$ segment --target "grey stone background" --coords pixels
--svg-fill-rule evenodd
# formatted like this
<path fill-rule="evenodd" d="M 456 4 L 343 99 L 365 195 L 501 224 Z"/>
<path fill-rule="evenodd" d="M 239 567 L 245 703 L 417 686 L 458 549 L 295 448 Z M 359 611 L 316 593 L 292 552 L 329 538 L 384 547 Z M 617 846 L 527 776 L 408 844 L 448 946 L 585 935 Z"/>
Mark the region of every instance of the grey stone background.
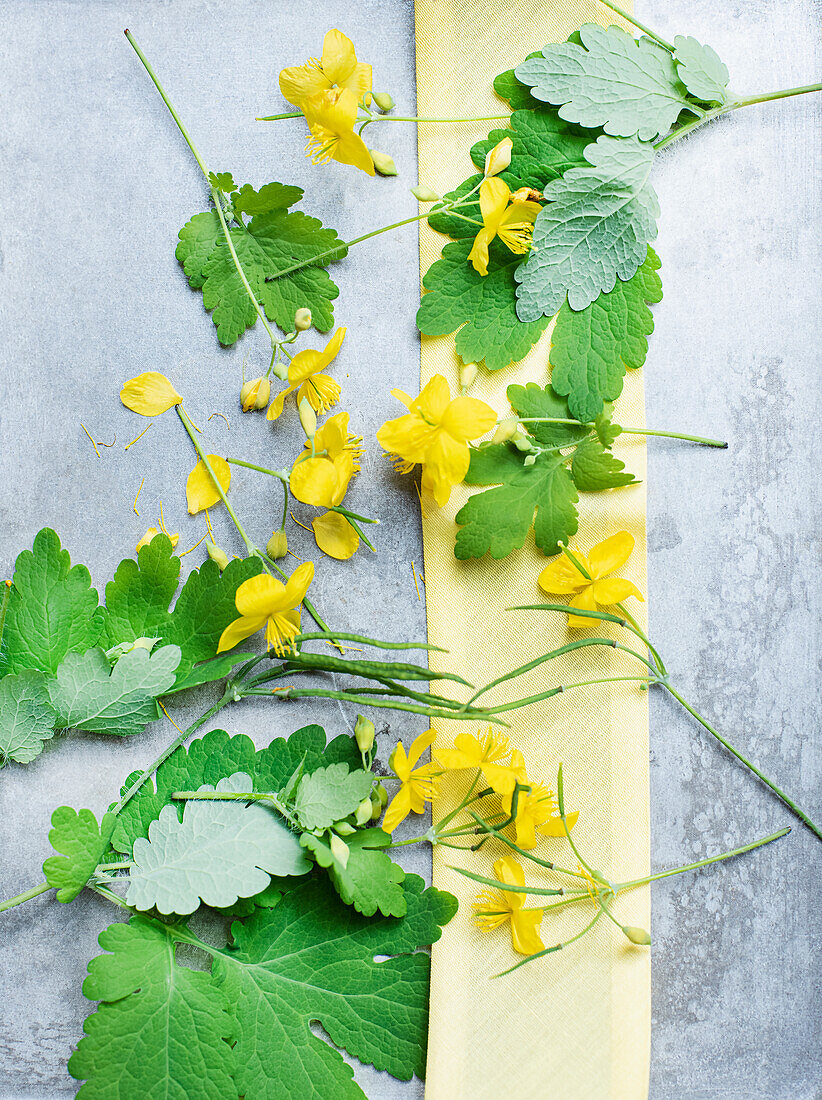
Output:
<path fill-rule="evenodd" d="M 0 559 L 6 575 L 40 526 L 52 525 L 101 587 L 164 505 L 167 522 L 188 548 L 204 533 L 201 521 L 186 516 L 182 485 L 193 460 L 178 422 L 167 414 L 126 454 L 122 447 L 145 426 L 116 400 L 121 380 L 150 368 L 170 374 L 214 450 L 267 464 L 285 464 L 301 438 L 292 409 L 277 433 L 261 417 L 240 417 L 235 403 L 244 360 L 251 376 L 265 364 L 265 339 L 255 330 L 226 352 L 172 256 L 177 230 L 207 199 L 196 165 L 121 32 L 129 24 L 164 82 L 210 167 L 258 185 L 274 177 L 306 187 L 305 208 L 350 237 L 417 211 L 407 188 L 415 179 L 415 131 L 399 124 L 380 136 L 401 174 L 368 187 L 339 165 L 317 170 L 303 159 L 300 123 L 257 124 L 253 116 L 280 109 L 276 70 L 317 52 L 325 28 L 340 25 L 403 107 L 414 102 L 413 8 L 409 2 L 317 0 L 309 7 L 280 0 L 146 0 L 134 6 L 116 0 L 0 0 L 0 431 Z M 678 684 L 723 731 L 819 818 L 819 484 L 815 451 L 818 415 L 820 100 L 807 97 L 742 111 L 670 150 L 654 173 L 662 207 L 659 244 L 665 288 L 645 373 L 649 424 L 728 438 L 727 453 L 656 440 L 649 448 L 650 607 L 652 631 Z M 820 976 L 820 848 L 798 827 L 780 844 L 720 869 L 654 886 L 652 1098 L 656 1099 L 815 1098 L 822 1095 Z M 0 917 L 0 1095 L 10 1100 L 74 1095 L 64 1064 L 89 1007 L 79 989 L 99 931 L 113 917 L 107 903 L 84 896 L 67 910 L 46 895 Z M 652 699 L 652 855 L 655 868 L 698 858 L 789 824 L 790 814 L 666 698 Z M 357 248 L 338 270 L 337 319 L 351 330 L 335 370 L 365 440 L 396 409 L 390 387 L 415 388 L 419 347 L 413 322 L 419 275 L 414 225 Z M 124 742 L 77 735 L 54 741 L 34 764 L 0 774 L 0 898 L 39 882 L 51 810 L 62 802 L 102 810 L 129 770 L 150 760 L 170 737 L 166 722 Z M 344 567 L 322 567 L 312 592 L 333 624 L 370 627 L 387 638 L 423 637 L 425 615 L 414 590 L 410 562 L 422 563 L 417 505 L 373 447 L 349 498 L 355 509 L 381 516 L 378 557 L 363 552 Z M 703 0 L 641 0 L 636 13 L 666 37 L 685 32 L 711 43 L 731 67 L 733 88 L 750 93 L 819 79 L 819 4 L 813 0 L 753 0 L 720 5 Z M 332 703 L 276 709 L 247 703 L 224 723 L 262 743 L 317 718 L 334 734 L 350 727 L 354 715 Z M 236 507 L 260 541 L 266 540 L 279 506 L 278 490 L 251 472 L 234 477 Z M 357 1067 L 357 1079 L 373 1098 L 421 1096 L 423 1087 Z M 172 714 L 181 725 L 208 705 L 208 689 Z M 415 724 L 397 720 L 379 734 L 382 760 L 394 738 Z M 242 548 L 216 508 L 218 540 L 232 553 Z M 117 444 L 96 457 L 79 421 L 98 439 Z M 297 530 L 292 549 L 309 556 L 314 542 Z M 137 518 L 131 503 L 144 476 Z"/>

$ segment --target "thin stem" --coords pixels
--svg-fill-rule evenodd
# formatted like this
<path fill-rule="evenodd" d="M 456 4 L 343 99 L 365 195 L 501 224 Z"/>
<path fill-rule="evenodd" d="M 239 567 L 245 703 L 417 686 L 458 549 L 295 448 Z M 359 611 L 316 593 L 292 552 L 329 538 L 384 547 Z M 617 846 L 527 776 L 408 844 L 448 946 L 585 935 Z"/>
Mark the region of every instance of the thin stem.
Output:
<path fill-rule="evenodd" d="M 551 861 L 544 860 L 534 855 L 531 851 L 520 848 L 516 843 L 502 833 L 499 826 L 495 826 L 472 811 L 468 811 L 471 816 L 483 830 L 502 842 L 521 856 L 546 869 L 577 878 L 586 877 L 579 872 L 562 867 Z"/>
<path fill-rule="evenodd" d="M 784 802 L 817 837 L 822 841 L 822 829 L 814 823 L 810 817 L 783 791 L 741 753 L 736 749 L 700 714 L 665 680 L 659 681 L 674 698 L 713 736 L 735 757 L 751 771 Z"/>
<path fill-rule="evenodd" d="M 0 902 L 0 912 L 3 912 L 28 901 L 44 893 L 52 888 L 48 882 L 44 882 L 36 886 L 4 901 Z"/>
<path fill-rule="evenodd" d="M 113 808 L 112 812 L 117 815 L 140 788 L 154 773 L 174 751 L 188 740 L 193 733 L 233 699 L 233 693 L 228 687 L 222 698 L 176 737 L 160 754 L 147 769 L 142 772 L 127 789 Z"/>
<path fill-rule="evenodd" d="M 165 104 L 196 160 L 206 180 L 210 183 L 208 170 L 203 159 L 185 127 L 181 119 L 146 57 L 138 45 L 130 30 L 126 29 L 123 33 L 139 58 L 162 98 Z"/>
<path fill-rule="evenodd" d="M 517 700 L 513 702 L 488 708 L 480 712 L 485 717 L 495 716 L 500 713 L 521 708 L 532 703 L 542 701 L 569 690 L 600 684 L 637 681 L 647 684 L 657 682 L 644 676 L 621 676 L 617 677 L 608 677 L 561 685 L 543 692 Z M 459 712 L 453 716 L 462 718 L 466 716 Z"/>
<path fill-rule="evenodd" d="M 622 602 L 616 605 L 622 613 L 625 618 L 628 629 L 643 641 L 651 655 L 661 676 L 667 676 L 667 669 L 660 655 L 638 623 Z"/>
<path fill-rule="evenodd" d="M 621 433 L 650 436 L 666 437 L 693 442 L 712 447 L 727 449 L 728 442 L 688 434 L 643 428 L 628 428 L 620 426 Z M 526 418 L 518 417 L 517 422 L 522 424 L 535 423 L 547 423 L 594 428 L 595 424 L 591 422 L 584 422 L 569 418 L 535 417 Z"/>
<path fill-rule="evenodd" d="M 264 467 L 242 460 L 226 457 L 225 461 L 230 464 L 246 468 L 269 475 L 278 479 L 284 483 L 288 481 L 288 476 L 282 471 L 274 470 Z"/>
<path fill-rule="evenodd" d="M 499 725 L 508 725 L 504 721 L 494 718 L 493 711 L 481 709 L 466 712 L 445 710 L 439 707 L 425 706 L 402 702 L 395 699 L 385 700 L 341 691 L 321 689 L 302 689 L 287 688 L 279 690 L 266 691 L 260 690 L 243 692 L 243 696 L 274 696 L 285 701 L 301 698 L 325 698 L 336 699 L 354 704 L 382 709 L 393 709 L 406 711 L 431 717 L 450 718 L 457 720 L 487 720 Z"/>
<path fill-rule="evenodd" d="M 343 641 L 352 641 L 372 647 L 389 650 L 403 650 L 416 649 L 444 653 L 448 653 L 446 649 L 428 643 L 396 642 L 385 641 L 354 633 L 345 633 L 315 632 L 307 633 L 303 632 L 295 636 L 294 641 L 299 642 L 315 640 L 329 641 L 333 638 Z"/>
<path fill-rule="evenodd" d="M 787 826 L 775 832 L 748 844 L 696 862 L 659 872 L 637 879 L 613 885 L 616 891 L 640 886 L 669 877 L 701 868 L 746 853 L 764 845 L 782 838 L 792 832 L 791 827 Z"/>
<path fill-rule="evenodd" d="M 328 511 L 336 512 L 344 517 L 355 532 L 371 551 L 376 552 L 376 549 L 365 533 L 362 529 L 357 521 L 351 513 L 347 513 L 337 507 L 331 507 Z M 380 521 L 366 520 L 363 522 L 378 522 Z"/>
<path fill-rule="evenodd" d="M 252 289 L 239 260 L 223 211 L 219 190 L 212 184 L 206 164 L 186 129 L 180 117 L 148 60 L 138 45 L 128 28 L 124 33 L 127 39 L 139 58 L 163 100 L 195 158 L 209 186 L 212 198 L 230 254 L 238 274 L 249 298 L 253 304 L 256 312 L 272 343 L 272 349 L 277 343 L 276 337 L 270 326 L 263 310 Z"/>
<path fill-rule="evenodd" d="M 395 121 L 425 123 L 467 123 L 483 121 L 508 121 L 512 117 L 508 114 L 501 116 L 485 116 L 461 118 L 451 118 L 408 116 L 386 115 L 374 115 L 364 119 L 358 118 L 354 125 L 358 125 L 362 122 L 369 124 L 378 122 Z M 276 121 L 303 117 L 303 113 L 298 111 L 258 117 L 254 121 Z"/>
<path fill-rule="evenodd" d="M 559 813 L 566 837 L 573 852 L 580 864 L 594 877 L 592 868 L 581 855 L 577 848 L 569 830 L 565 813 L 564 796 L 563 765 L 560 763 L 558 770 L 557 789 L 557 797 Z"/>
<path fill-rule="evenodd" d="M 569 946 L 581 938 L 591 930 L 602 917 L 602 910 L 598 909 L 592 920 L 578 933 L 567 940 L 547 948 L 540 952 L 528 956 L 513 966 L 502 972 L 492 976 L 495 978 L 504 976 L 518 969 L 522 966 L 534 960 Z M 510 889 L 507 885 L 505 889 Z"/>
<path fill-rule="evenodd" d="M 641 23 L 630 14 L 609 0 L 599 0 L 603 5 L 607 7 L 672 53 L 674 52 L 674 46 L 666 41 L 645 25 Z"/>
<path fill-rule="evenodd" d="M 822 82 L 809 85 L 795 87 L 774 91 L 776 92 L 764 93 L 740 98 L 735 104 L 733 109 L 757 104 L 814 92 L 822 91 Z"/>

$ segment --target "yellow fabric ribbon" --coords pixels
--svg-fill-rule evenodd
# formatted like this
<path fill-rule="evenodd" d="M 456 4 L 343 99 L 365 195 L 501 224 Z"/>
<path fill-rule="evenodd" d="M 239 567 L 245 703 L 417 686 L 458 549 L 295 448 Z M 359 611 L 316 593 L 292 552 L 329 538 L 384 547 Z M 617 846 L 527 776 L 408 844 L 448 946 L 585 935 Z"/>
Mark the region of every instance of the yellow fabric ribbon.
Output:
<path fill-rule="evenodd" d="M 650 953 L 632 945 L 605 919 L 581 942 L 495 980 L 490 976 L 518 961 L 505 930 L 488 933 L 475 928 L 470 905 L 478 888 L 448 867 L 457 864 L 492 877 L 492 860 L 503 853 L 489 843 L 478 855 L 435 849 L 434 884 L 459 896 L 460 911 L 433 949 L 427 1084 L 427 1100 L 545 1100 L 637 1100 L 647 1094 L 650 1032 Z M 648 697 L 630 682 L 574 690 L 510 715 L 512 742 L 523 751 L 531 777 L 555 789 L 557 764 L 564 762 L 567 808 L 582 811 L 574 835 L 584 855 L 610 878 L 625 880 L 646 874 L 649 862 Z M 525 548 L 501 561 L 458 562 L 453 556 L 454 516 L 468 495 L 461 486 L 443 510 L 424 500 L 425 575 L 429 638 L 451 652 L 444 660 L 479 685 L 583 632 L 571 631 L 560 614 L 505 612 L 510 604 L 540 602 L 535 579 L 546 561 L 529 539 Z M 607 8 L 578 0 L 416 0 L 418 115 L 440 117 L 504 115 L 508 106 L 493 94 L 492 78 L 549 41 L 562 41 L 585 21 L 616 22 Z M 623 573 L 645 591 L 645 489 L 641 486 L 581 496 L 579 542 L 583 549 L 620 529 L 631 531 L 638 545 Z M 419 125 L 419 179 L 442 192 L 472 173 L 468 148 L 496 125 L 492 123 Z M 495 694 L 495 702 L 544 690 L 551 685 L 635 673 L 614 650 L 591 650 L 556 661 Z M 506 386 L 527 381 L 547 382 L 548 332 L 523 363 L 491 375 L 482 370 L 470 393 L 507 412 Z M 452 337 L 422 338 L 422 382 L 441 372 L 456 390 L 458 363 Z M 541 931 L 546 946 L 568 938 L 593 916 L 593 909 L 585 903 L 545 917 Z M 641 373 L 630 372 L 615 418 L 633 427 L 645 424 Z M 616 900 L 614 913 L 624 924 L 650 927 L 650 891 L 644 887 Z M 645 446 L 640 436 L 620 439 L 617 451 L 637 478 L 645 479 Z M 422 273 L 438 256 L 445 240 L 421 222 Z M 561 840 L 545 839 L 536 854 L 568 863 L 568 846 Z M 466 724 L 441 723 L 438 742 L 445 745 Z M 434 815 L 440 816 L 458 794 L 445 785 Z M 549 885 L 535 865 L 526 865 L 527 882 Z M 645 606 L 634 604 L 638 618 Z"/>

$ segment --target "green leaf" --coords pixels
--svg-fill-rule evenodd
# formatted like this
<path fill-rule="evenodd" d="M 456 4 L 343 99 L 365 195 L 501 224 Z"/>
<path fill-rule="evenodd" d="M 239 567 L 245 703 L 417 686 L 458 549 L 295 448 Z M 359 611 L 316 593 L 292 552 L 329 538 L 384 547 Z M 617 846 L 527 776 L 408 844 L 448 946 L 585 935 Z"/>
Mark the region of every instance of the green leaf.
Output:
<path fill-rule="evenodd" d="M 126 736 L 142 732 L 146 725 L 157 717 L 156 698 L 165 693 L 174 682 L 174 673 L 180 659 L 179 647 L 165 646 L 150 653 L 142 648 L 132 650 L 123 655 L 111 669 L 103 650 L 93 649 L 81 654 L 70 653 L 59 668 L 56 677 L 49 685 L 50 701 L 58 714 L 57 727 Z"/>
<path fill-rule="evenodd" d="M 137 561 L 128 558 L 120 563 L 111 582 L 106 585 L 107 639 L 109 646 L 143 637 L 159 637 L 164 645 L 178 645 L 181 651 L 174 691 L 222 678 L 235 664 L 247 659 L 248 654 L 226 654 L 213 662 L 222 631 L 237 617 L 235 591 L 243 581 L 262 572 L 262 564 L 255 558 L 232 560 L 223 572 L 210 559 L 189 575 L 171 612 L 169 606 L 176 590 L 181 561 L 173 552 L 170 540 L 164 535 L 158 535 L 140 550 Z"/>
<path fill-rule="evenodd" d="M 509 137 L 512 141 L 512 160 L 503 177 L 513 189 L 519 186 L 528 186 L 541 191 L 550 181 L 560 177 L 571 168 L 585 165 L 584 149 L 590 142 L 590 134 L 562 120 L 555 111 L 543 108 L 535 110 L 517 110 L 511 116 L 510 129 L 493 130 L 487 138 L 475 144 L 471 151 L 472 160 L 479 169 L 483 169 L 486 155 L 502 138 Z"/>
<path fill-rule="evenodd" d="M 244 213 L 250 216 L 287 209 L 302 199 L 304 192 L 300 187 L 273 182 L 265 185 L 257 192 L 250 184 L 246 184 L 230 196 L 234 210 L 238 213 Z"/>
<path fill-rule="evenodd" d="M 371 918 L 379 910 L 384 916 L 403 917 L 407 911 L 407 902 L 402 885 L 405 879 L 405 871 L 380 849 L 391 843 L 391 836 L 378 829 L 373 828 L 360 831 L 344 839 L 349 851 L 348 861 L 343 869 L 336 860 L 329 868 L 329 876 L 337 892 L 344 903 L 352 906 L 360 913 Z"/>
<path fill-rule="evenodd" d="M 468 240 L 446 244 L 441 259 L 432 264 L 422 282 L 427 292 L 422 298 L 416 319 L 419 330 L 426 335 L 446 335 L 458 329 L 455 340 L 456 352 L 466 362 L 484 362 L 488 370 L 498 370 L 523 358 L 547 327 L 548 319 L 540 317 L 526 324 L 518 319 L 517 309 L 515 272 L 524 258 L 510 252 L 500 241 L 493 241 L 490 247 L 488 273 L 484 278 L 467 262 L 472 242 Z"/>
<path fill-rule="evenodd" d="M 513 68 L 500 74 L 493 80 L 493 88 L 497 95 L 509 102 L 512 110 L 525 109 L 537 109 L 543 105 L 531 95 L 530 88 L 517 79 L 516 73 Z M 527 56 L 526 60 L 541 56 L 541 51 L 535 51 Z"/>
<path fill-rule="evenodd" d="M 288 738 L 274 738 L 266 748 L 257 751 L 251 739 L 243 735 L 230 736 L 223 730 L 212 730 L 191 742 L 187 749 L 181 746 L 159 767 L 153 778 L 144 783 L 119 813 L 112 846 L 119 852 L 130 856 L 136 838 L 147 838 L 150 823 L 157 819 L 164 806 L 171 805 L 180 819 L 183 813 L 183 802 L 172 802 L 171 793 L 182 790 L 195 790 L 204 784 L 215 784 L 241 770 L 252 777 L 254 792 L 280 791 L 304 758 L 307 773 L 321 766 L 345 761 L 352 770 L 362 762 L 353 737 L 341 735 L 327 744 L 325 731 L 317 724 L 298 729 Z M 140 772 L 134 772 L 121 789 L 123 794 Z"/>
<path fill-rule="evenodd" d="M 621 426 L 612 421 L 612 406 L 608 403 L 595 420 L 595 430 L 597 437 L 605 448 L 610 448 L 615 440 L 622 432 Z"/>
<path fill-rule="evenodd" d="M 361 769 L 350 772 L 346 763 L 337 763 L 326 767 L 321 767 L 302 777 L 297 788 L 294 803 L 294 811 L 302 827 L 309 831 L 325 829 L 353 813 L 370 792 L 374 777 L 370 772 Z"/>
<path fill-rule="evenodd" d="M 618 279 L 610 292 L 603 292 L 583 310 L 575 311 L 565 302 L 560 308 L 552 335 L 550 362 L 552 369 L 551 384 L 558 393 L 567 397 L 571 416 L 584 422 L 594 421 L 606 403 L 616 400 L 622 391 L 625 368 L 636 369 L 644 364 L 648 348 L 648 336 L 654 330 L 653 316 L 646 303 L 658 303 L 662 298 L 662 284 L 658 272 L 661 262 L 649 246 L 644 263 L 628 281 Z"/>
<path fill-rule="evenodd" d="M 694 37 L 677 35 L 674 39 L 674 57 L 679 78 L 692 96 L 701 102 L 710 105 L 723 105 L 730 101 L 727 86 L 730 78 L 728 69 L 711 47 L 700 44 Z"/>
<path fill-rule="evenodd" d="M 58 901 L 65 903 L 71 902 L 82 890 L 93 874 L 108 847 L 116 822 L 115 814 L 105 813 L 99 825 L 91 810 L 85 809 L 78 811 L 62 805 L 53 812 L 51 820 L 53 827 L 49 833 L 49 840 L 53 848 L 63 855 L 48 857 L 43 864 L 43 872 L 50 886 L 57 890 L 56 896 Z"/>
<path fill-rule="evenodd" d="M 69 553 L 62 549 L 59 538 L 53 530 L 45 528 L 36 535 L 32 551 L 25 550 L 17 557 L 2 639 L 4 672 L 18 672 L 26 668 L 54 673 L 68 652 L 81 653 L 98 643 L 103 627 L 103 609 L 98 607 L 98 594 L 91 586 L 90 574 L 84 565 L 71 566 Z"/>
<path fill-rule="evenodd" d="M 549 202 L 536 218 L 532 249 L 526 262 L 514 274 L 519 284 L 517 313 L 522 321 L 533 321 L 542 316 L 554 316 L 567 296 L 571 310 L 583 310 L 604 291 L 612 291 L 617 279 L 630 280 L 647 256 L 648 244 L 657 234 L 658 199 L 648 180 L 654 157 L 653 146 L 633 139 L 623 140 L 602 136 L 584 150 L 590 167 L 575 168 L 547 186 L 544 193 Z"/>
<path fill-rule="evenodd" d="M 6 676 L 0 680 L 0 765 L 10 760 L 20 763 L 27 763 L 36 758 L 42 750 L 44 741 L 53 736 L 57 717 L 50 700 L 47 681 L 43 674 L 35 670 L 27 669 L 20 673 Z"/>
<path fill-rule="evenodd" d="M 459 559 L 478 558 L 489 552 L 493 558 L 501 558 L 522 546 L 533 523 L 536 546 L 547 555 L 559 553 L 559 541 L 565 542 L 577 531 L 577 493 L 562 456 L 556 452 L 541 453 L 532 466 L 525 466 L 520 452 L 508 444 L 492 444 L 473 451 L 466 484 L 501 484 L 499 487 L 472 496 L 456 515 L 456 522 L 463 527 L 457 534 L 455 556 Z"/>
<path fill-rule="evenodd" d="M 323 333 L 333 326 L 333 301 L 339 293 L 323 266 L 344 258 L 347 248 L 333 230 L 324 228 L 317 219 L 287 208 L 301 197 L 301 189 L 270 183 L 257 192 L 247 184 L 232 196 L 235 212 L 254 214 L 247 224 L 231 226 L 229 232 L 236 253 L 254 295 L 263 308 L 267 317 L 285 331 L 291 331 L 296 308 L 310 307 L 314 326 Z M 180 231 L 176 254 L 193 289 L 202 289 L 204 307 L 212 312 L 220 343 L 231 345 L 258 319 L 255 307 L 247 293 L 225 239 L 216 212 L 196 214 Z M 275 279 L 278 273 L 334 249 L 333 255 L 313 266 L 306 266 Z"/>
<path fill-rule="evenodd" d="M 581 491 L 598 491 L 632 484 L 636 480 L 631 473 L 624 473 L 625 465 L 603 447 L 602 443 L 596 437 L 589 437 L 579 444 L 574 453 L 571 466 L 571 473 L 577 488 Z"/>
<path fill-rule="evenodd" d="M 208 176 L 209 182 L 211 186 L 228 194 L 235 190 L 236 185 L 230 172 L 226 172 L 216 173 L 210 172 Z"/>
<path fill-rule="evenodd" d="M 607 134 L 650 141 L 667 132 L 683 110 L 692 109 L 670 53 L 645 36 L 637 40 L 617 26 L 603 28 L 594 24 L 585 24 L 580 31 L 580 44 L 570 42 L 546 45 L 539 56 L 523 62 L 515 70 L 516 79 L 529 87 L 534 98 L 558 106 L 560 118 L 590 128 L 603 127 Z"/>
<path fill-rule="evenodd" d="M 571 417 L 566 399 L 558 395 L 550 384 L 543 388 L 535 383 L 527 383 L 526 386 L 512 385 L 507 388 L 507 396 L 513 410 L 520 418 L 552 418 L 563 420 Z M 580 441 L 590 433 L 590 429 L 583 424 L 577 425 L 546 423 L 526 423 L 525 426 L 538 443 L 551 447 L 566 447 Z"/>
<path fill-rule="evenodd" d="M 150 825 L 148 839 L 135 840 L 127 902 L 141 911 L 154 907 L 164 914 L 175 913 L 184 915 L 195 911 L 202 901 L 209 905 L 223 907 L 233 904 L 240 897 L 252 897 L 269 885 L 269 875 L 301 875 L 311 869 L 301 850 L 298 838 L 272 810 L 258 803 L 247 804 L 240 801 L 192 801 L 187 802 L 181 822 L 173 806 L 164 807 L 157 820 Z M 215 785 L 218 792 L 249 792 L 253 781 L 249 775 L 238 772 Z M 215 791 L 214 787 L 206 783 L 198 790 Z"/>
<path fill-rule="evenodd" d="M 362 1100 L 363 1094 L 336 1047 L 402 1080 L 424 1073 L 427 1025 L 429 957 L 421 948 L 439 939 L 441 925 L 451 919 L 457 907 L 454 897 L 424 887 L 418 875 L 405 878 L 408 912 L 404 918 L 365 918 L 338 902 L 330 885 L 319 877 L 287 893 L 274 910 L 257 909 L 248 920 L 232 925 L 234 945 L 217 956 L 212 972 L 236 1011 L 236 1092 L 255 1100 L 303 1100 L 306 1096 L 343 1100 Z M 312 1033 L 310 1025 L 315 1021 L 323 1027 L 334 1047 Z M 375 956 L 389 957 L 375 963 Z"/>
<path fill-rule="evenodd" d="M 69 1072 L 78 1080 L 87 1080 L 78 1093 L 82 1100 L 188 1100 L 206 1095 L 224 1100 L 239 1095 L 234 1081 L 235 1056 L 232 1050 L 233 1026 L 225 990 L 208 973 L 176 965 L 173 930 L 147 918 L 135 917 L 127 924 L 113 924 L 99 935 L 100 947 L 112 953 L 92 959 L 82 991 L 88 999 L 103 1002 L 84 1024 L 85 1034 L 69 1061 Z"/>

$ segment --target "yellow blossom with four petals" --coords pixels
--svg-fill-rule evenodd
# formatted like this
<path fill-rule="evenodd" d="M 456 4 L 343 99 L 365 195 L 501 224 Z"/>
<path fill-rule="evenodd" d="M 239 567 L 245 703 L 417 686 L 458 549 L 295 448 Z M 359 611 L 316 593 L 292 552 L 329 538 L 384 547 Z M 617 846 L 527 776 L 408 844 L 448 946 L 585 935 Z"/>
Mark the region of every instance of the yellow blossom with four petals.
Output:
<path fill-rule="evenodd" d="M 599 606 L 610 606 L 620 603 L 630 595 L 644 601 L 641 593 L 631 581 L 609 575 L 626 563 L 632 552 L 635 544 L 633 536 L 628 531 L 621 531 L 594 545 L 586 556 L 576 549 L 573 553 L 584 573 L 568 555 L 563 555 L 544 568 L 537 579 L 540 589 L 548 595 L 571 595 L 570 606 L 595 612 Z M 568 615 L 568 626 L 588 629 L 596 625 L 596 621 L 580 616 Z"/>
<path fill-rule="evenodd" d="M 334 88 L 349 89 L 359 102 L 372 88 L 372 66 L 358 62 L 354 46 L 350 39 L 337 29 L 331 29 L 325 34 L 321 58 L 309 58 L 305 64 L 282 69 L 279 76 L 280 91 L 286 100 L 301 109 L 306 98 Z"/>
<path fill-rule="evenodd" d="M 516 254 L 524 254 L 530 249 L 533 232 L 533 225 L 541 209 L 540 203 L 529 200 L 513 202 L 509 186 L 498 176 L 484 179 L 480 186 L 479 195 L 483 227 L 477 234 L 468 257 L 473 267 L 483 276 L 487 275 L 490 243 L 496 238 L 500 239 L 510 251 Z"/>
<path fill-rule="evenodd" d="M 525 886 L 525 875 L 522 866 L 511 856 L 504 856 L 494 862 L 494 874 L 502 885 L 502 889 L 482 891 L 474 901 L 475 923 L 484 931 L 494 930 L 509 922 L 513 949 L 521 955 L 532 955 L 545 949 L 538 930 L 543 917 L 543 910 L 539 908 L 525 908 L 526 896 L 525 892 L 504 890 L 506 885 Z"/>
<path fill-rule="evenodd" d="M 485 402 L 463 395 L 452 399 L 446 378 L 438 373 L 427 383 L 418 397 L 413 399 L 401 390 L 392 390 L 392 394 L 409 409 L 406 415 L 388 421 L 377 431 L 377 439 L 386 451 L 398 457 L 400 470 L 407 473 L 417 463 L 423 466 L 423 488 L 431 491 L 439 507 L 447 503 L 453 486 L 463 481 L 470 463 L 469 441 L 484 435 L 497 421 L 496 413 Z"/>
<path fill-rule="evenodd" d="M 311 132 L 305 150 L 314 164 L 322 164 L 332 160 L 358 168 L 372 177 L 375 173 L 374 160 L 363 140 L 354 130 L 358 114 L 358 102 L 355 93 L 347 89 L 331 89 L 310 97 L 300 104 Z"/>
<path fill-rule="evenodd" d="M 432 728 L 417 737 L 412 743 L 407 754 L 401 741 L 398 741 L 391 757 L 390 765 L 395 775 L 401 782 L 400 788 L 388 806 L 381 826 L 385 832 L 392 833 L 410 812 L 422 813 L 426 802 L 431 801 L 436 794 L 441 770 L 434 762 L 416 767 L 422 755 L 434 742 L 436 734 Z"/>
<path fill-rule="evenodd" d="M 264 627 L 267 647 L 282 656 L 292 645 L 293 639 L 300 631 L 300 606 L 313 579 L 314 567 L 312 562 L 304 562 L 293 571 L 286 584 L 265 573 L 248 579 L 238 587 L 235 596 L 235 605 L 241 616 L 224 629 L 220 638 L 217 653 L 229 650 Z"/>
<path fill-rule="evenodd" d="M 566 836 L 553 792 L 540 784 L 530 783 L 530 790 L 519 790 L 517 797 L 516 815 L 514 823 L 516 845 L 528 851 L 536 846 L 538 833 L 543 836 L 558 837 Z M 503 796 L 503 807 L 510 816 L 513 806 L 513 788 Z M 580 813 L 574 812 L 566 815 L 566 821 L 569 831 L 576 823 Z"/>
<path fill-rule="evenodd" d="M 349 416 L 347 412 L 341 412 L 330 418 L 315 432 L 313 454 L 308 450 L 304 450 L 294 463 L 290 477 L 291 492 L 297 500 L 313 506 L 330 508 L 342 503 L 351 480 L 360 467 L 357 458 L 361 451 L 348 431 Z"/>
<path fill-rule="evenodd" d="M 302 399 L 307 399 L 315 413 L 324 413 L 338 402 L 341 390 L 340 385 L 333 379 L 322 372 L 328 367 L 338 354 L 346 334 L 346 328 L 342 327 L 336 331 L 323 350 L 307 349 L 296 354 L 290 362 L 288 370 L 288 387 L 276 395 L 267 412 L 267 419 L 275 420 L 282 414 L 285 399 L 296 390 L 298 406 Z"/>

